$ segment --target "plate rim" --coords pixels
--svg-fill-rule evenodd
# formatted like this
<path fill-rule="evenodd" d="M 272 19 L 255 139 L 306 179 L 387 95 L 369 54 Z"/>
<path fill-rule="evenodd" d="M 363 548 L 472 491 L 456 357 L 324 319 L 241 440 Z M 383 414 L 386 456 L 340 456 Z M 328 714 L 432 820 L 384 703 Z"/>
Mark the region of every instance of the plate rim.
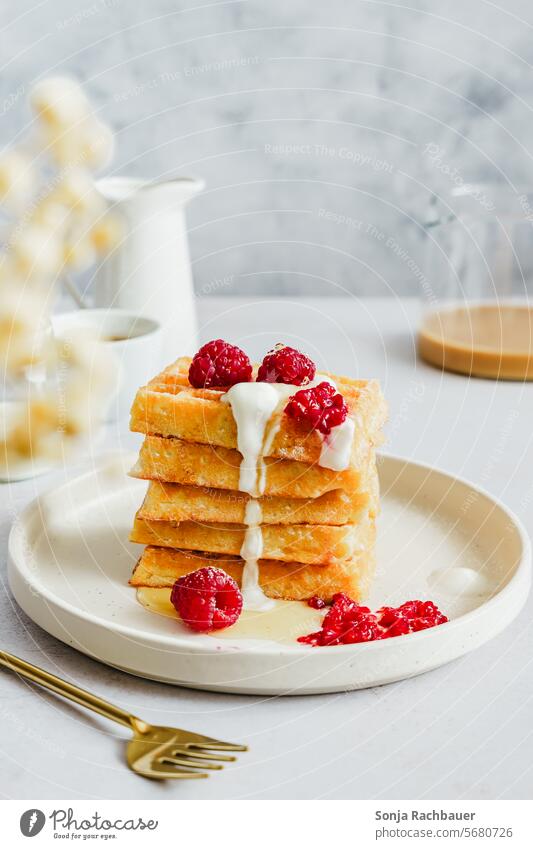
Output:
<path fill-rule="evenodd" d="M 136 457 L 135 452 L 120 452 L 109 455 L 105 453 L 94 459 L 91 468 L 45 490 L 25 506 L 13 523 L 8 536 L 8 585 L 14 594 L 10 570 L 15 569 L 19 576 L 45 599 L 48 605 L 56 607 L 83 622 L 129 638 L 148 640 L 152 644 L 169 646 L 169 635 L 142 632 L 137 628 L 117 622 L 111 623 L 97 615 L 84 610 L 59 597 L 43 584 L 31 580 L 32 576 L 26 567 L 25 559 L 16 549 L 25 533 L 24 526 L 38 510 L 44 499 L 103 469 L 105 460 L 124 463 Z M 497 506 L 508 518 L 518 533 L 521 545 L 521 554 L 515 572 L 502 589 L 479 606 L 439 626 L 437 631 L 443 636 L 475 619 L 480 615 L 480 611 L 486 612 L 505 601 L 515 590 L 516 586 L 525 582 L 526 589 L 516 614 L 522 609 L 528 598 L 531 587 L 532 571 L 532 545 L 528 532 L 515 512 L 498 497 L 464 477 L 451 473 L 440 467 L 389 452 L 378 452 L 378 470 L 380 462 L 390 460 L 441 475 L 470 488 Z M 189 634 L 172 636 L 172 646 L 177 650 L 184 649 L 191 653 L 234 653 L 238 643 L 248 643 L 245 650 L 257 655 L 276 657 L 286 654 L 293 656 L 310 657 L 316 647 L 303 644 L 294 645 L 265 640 L 265 646 L 258 644 L 264 641 L 248 639 L 239 641 L 217 640 L 214 633 L 197 635 L 202 638 L 196 645 Z M 348 655 L 353 653 L 386 651 L 388 641 L 372 641 L 361 643 L 320 647 L 327 650 L 327 655 Z M 395 637 L 395 646 L 411 644 L 434 635 L 434 628 Z M 206 637 L 213 641 L 213 645 L 206 645 Z M 20 560 L 25 564 L 21 569 Z"/>

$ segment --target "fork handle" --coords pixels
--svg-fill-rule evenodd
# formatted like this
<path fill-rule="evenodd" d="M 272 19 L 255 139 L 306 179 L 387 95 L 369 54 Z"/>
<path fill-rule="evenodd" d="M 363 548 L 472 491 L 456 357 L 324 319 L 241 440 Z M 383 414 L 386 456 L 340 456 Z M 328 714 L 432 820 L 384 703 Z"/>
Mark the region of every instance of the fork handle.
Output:
<path fill-rule="evenodd" d="M 142 731 L 146 724 L 142 721 L 118 707 L 83 689 L 58 677 L 47 671 L 0 649 L 0 665 L 9 669 L 53 692 L 66 698 L 88 709 L 96 712 L 111 720 L 135 730 Z"/>

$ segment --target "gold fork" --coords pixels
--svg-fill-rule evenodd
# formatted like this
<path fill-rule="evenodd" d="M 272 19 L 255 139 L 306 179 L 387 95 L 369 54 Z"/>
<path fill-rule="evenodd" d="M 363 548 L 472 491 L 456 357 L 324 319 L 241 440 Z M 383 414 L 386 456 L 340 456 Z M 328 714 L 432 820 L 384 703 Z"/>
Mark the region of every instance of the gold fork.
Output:
<path fill-rule="evenodd" d="M 207 773 L 198 770 L 221 770 L 226 762 L 236 761 L 235 757 L 219 752 L 240 752 L 248 750 L 246 746 L 228 743 L 181 729 L 151 725 L 116 706 L 56 676 L 5 651 L 0 650 L 0 664 L 30 680 L 62 696 L 127 727 L 133 731 L 133 738 L 127 745 L 127 764 L 133 771 L 147 778 L 164 779 L 207 778 Z"/>

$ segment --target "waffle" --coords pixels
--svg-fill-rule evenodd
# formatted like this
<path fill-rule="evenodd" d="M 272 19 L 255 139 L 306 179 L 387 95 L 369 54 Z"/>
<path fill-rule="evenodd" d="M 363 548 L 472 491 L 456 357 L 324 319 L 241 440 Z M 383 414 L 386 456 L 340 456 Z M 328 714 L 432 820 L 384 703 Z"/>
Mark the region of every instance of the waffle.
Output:
<path fill-rule="evenodd" d="M 236 491 L 229 491 L 199 486 L 176 484 L 159 481 L 151 481 L 138 515 L 147 520 L 162 520 L 179 522 L 190 521 L 209 523 L 225 523 L 244 524 L 246 507 L 252 496 Z M 359 521 L 366 510 L 373 518 L 377 515 L 379 504 L 379 485 L 374 462 L 367 471 L 361 490 L 350 494 L 342 490 L 333 490 L 315 498 L 296 499 L 277 496 L 265 496 L 259 499 L 262 524 L 310 524 L 339 525 Z"/>
<path fill-rule="evenodd" d="M 367 514 L 361 524 L 347 524 L 338 526 L 298 524 L 288 525 L 263 525 L 262 530 L 262 558 L 269 560 L 277 560 L 287 562 L 296 561 L 307 564 L 330 565 L 349 558 L 363 550 L 368 543 L 370 519 Z M 149 521 L 144 519 L 137 514 L 130 538 L 133 542 L 149 545 L 190 550 L 201 550 L 215 553 L 235 555 L 240 554 L 245 539 L 246 525 L 216 523 L 211 525 L 192 522 Z"/>
<path fill-rule="evenodd" d="M 373 545 L 369 544 L 368 549 L 356 557 L 328 566 L 320 566 L 272 560 L 259 560 L 259 583 L 266 596 L 274 599 L 305 600 L 316 594 L 329 602 L 335 593 L 344 592 L 354 599 L 364 598 L 368 593 L 375 566 Z M 239 556 L 220 556 L 206 553 L 148 546 L 136 565 L 129 583 L 134 587 L 171 588 L 176 580 L 193 571 L 208 566 L 224 569 L 240 586 L 244 562 Z"/>
<path fill-rule="evenodd" d="M 241 454 L 236 450 L 186 442 L 173 437 L 159 437 L 150 435 L 145 437 L 139 455 L 138 461 L 131 471 L 133 477 L 228 490 L 238 490 Z M 266 474 L 265 495 L 278 495 L 295 498 L 315 498 L 333 490 L 342 489 L 349 493 L 358 492 L 364 484 L 365 469 L 371 459 L 368 452 L 359 467 L 350 467 L 344 471 L 338 472 L 318 466 L 290 460 L 265 459 Z"/>
<path fill-rule="evenodd" d="M 190 358 L 182 357 L 138 391 L 132 407 L 130 425 L 132 431 L 153 435 L 173 437 L 192 443 L 199 443 L 229 449 L 237 449 L 237 429 L 230 407 L 220 401 L 224 390 L 192 388 L 188 381 Z M 352 449 L 352 462 L 356 467 L 368 452 L 368 448 L 380 443 L 381 430 L 386 414 L 386 406 L 377 381 L 354 380 L 324 373 L 324 377 L 331 379 L 344 397 L 350 416 L 358 423 Z M 314 464 L 318 462 L 322 447 L 320 436 L 287 416 L 283 416 L 278 431 L 266 456 Z"/>

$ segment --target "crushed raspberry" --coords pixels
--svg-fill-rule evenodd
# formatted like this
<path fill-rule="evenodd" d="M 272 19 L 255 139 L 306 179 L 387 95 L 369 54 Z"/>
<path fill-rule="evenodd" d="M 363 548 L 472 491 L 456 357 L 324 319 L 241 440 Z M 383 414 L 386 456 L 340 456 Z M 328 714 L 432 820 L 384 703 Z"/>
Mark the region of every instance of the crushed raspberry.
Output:
<path fill-rule="evenodd" d="M 419 600 L 405 602 L 397 608 L 385 607 L 378 611 L 379 625 L 386 630 L 384 637 L 396 636 L 401 634 L 419 631 L 448 621 L 433 602 L 429 601 L 423 602 Z"/>
<path fill-rule="evenodd" d="M 325 616 L 320 631 L 298 638 L 299 642 L 315 645 L 336 645 L 367 641 L 378 639 L 379 629 L 376 616 L 366 607 L 360 605 L 343 593 L 337 593 L 333 597 L 331 606 Z"/>
<path fill-rule="evenodd" d="M 210 567 L 205 567 L 182 577 L 174 583 L 171 594 L 171 602 L 185 624 L 194 631 L 207 632 L 226 628 L 234 624 L 241 614 L 243 602 L 241 593 L 235 581 L 221 569 Z"/>
<path fill-rule="evenodd" d="M 358 604 L 342 592 L 333 596 L 332 603 L 323 620 L 321 629 L 314 633 L 299 637 L 298 642 L 319 646 L 349 644 L 384 639 L 415 632 L 447 622 L 447 618 L 433 602 L 416 600 L 408 601 L 396 608 L 384 607 L 374 613 L 367 607 Z"/>
<path fill-rule="evenodd" d="M 189 370 L 189 383 L 196 388 L 230 387 L 237 383 L 248 382 L 252 379 L 252 366 L 248 357 L 241 349 L 222 340 L 218 339 L 209 342 L 202 346 L 193 358 Z"/>
<path fill-rule="evenodd" d="M 262 363 L 258 370 L 257 377 L 258 382 L 280 383 L 300 386 L 313 380 L 316 372 L 315 364 L 305 355 L 293 348 L 280 343 L 273 348 L 264 358 Z"/>
<path fill-rule="evenodd" d="M 317 610 L 322 609 L 326 606 L 326 602 L 320 597 L 315 595 L 308 599 L 307 602 L 308 606 L 312 608 Z"/>
<path fill-rule="evenodd" d="M 289 401 L 284 411 L 288 415 L 298 421 L 304 423 L 326 435 L 330 433 L 333 427 L 340 425 L 347 418 L 348 410 L 344 399 L 340 393 L 336 392 L 335 388 L 328 382 L 323 382 L 315 387 L 298 391 Z"/>

